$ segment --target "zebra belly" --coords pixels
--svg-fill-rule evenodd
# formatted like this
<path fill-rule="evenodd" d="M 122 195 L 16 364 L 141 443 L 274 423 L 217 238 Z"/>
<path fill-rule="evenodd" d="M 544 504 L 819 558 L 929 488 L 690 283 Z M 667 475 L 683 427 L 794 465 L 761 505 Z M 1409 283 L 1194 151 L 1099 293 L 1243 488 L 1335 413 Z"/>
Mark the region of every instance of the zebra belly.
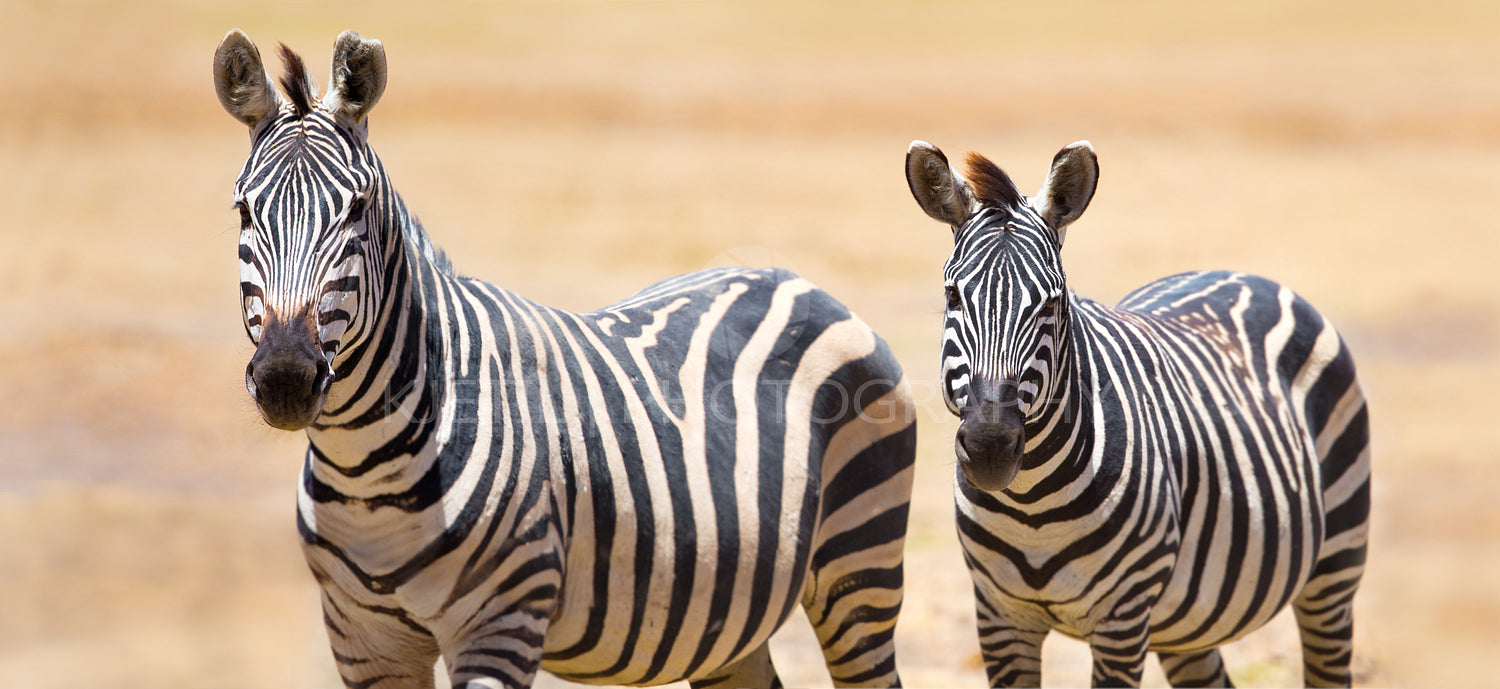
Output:
<path fill-rule="evenodd" d="M 761 462 L 758 470 L 735 470 L 724 457 L 708 454 L 690 434 L 680 460 L 684 477 L 674 480 L 665 474 L 667 461 L 647 458 L 610 473 L 609 485 L 594 485 L 585 462 L 577 464 L 578 481 L 593 486 L 577 495 L 564 568 L 563 589 L 544 641 L 543 669 L 572 681 L 607 684 L 654 685 L 704 676 L 760 647 L 782 623 L 805 590 L 810 553 L 815 542 L 822 487 L 820 460 L 808 460 L 806 448 L 773 453 L 744 453 L 741 463 Z M 631 477 L 649 489 L 631 491 Z"/>
<path fill-rule="evenodd" d="M 652 556 L 651 574 L 636 578 L 639 565 L 626 556 L 604 566 L 605 584 L 599 589 L 592 557 L 568 564 L 564 587 L 571 593 L 560 600 L 544 642 L 543 669 L 570 681 L 597 684 L 657 685 L 702 677 L 764 645 L 800 598 L 806 583 L 805 571 L 791 572 L 793 562 L 806 562 L 811 539 L 785 538 L 775 555 L 774 575 L 763 580 L 750 575 L 757 570 L 753 557 L 745 561 L 729 548 L 702 554 L 679 567 L 676 548 L 658 547 Z M 713 523 L 689 536 L 678 532 L 676 541 L 714 542 Z M 720 586 L 714 579 L 723 576 L 721 561 L 739 573 Z M 574 595 L 585 588 L 589 595 Z"/>
<path fill-rule="evenodd" d="M 1152 650 L 1182 652 L 1206 649 L 1238 639 L 1264 625 L 1302 589 L 1316 563 L 1322 536 L 1321 492 L 1316 461 L 1296 449 L 1273 468 L 1256 455 L 1241 453 L 1216 461 L 1211 456 L 1200 461 L 1215 463 L 1217 476 L 1232 476 L 1235 480 L 1218 481 L 1217 491 L 1198 491 L 1196 496 L 1183 496 L 1183 538 L 1170 582 L 1152 610 Z M 1284 428 L 1285 436 L 1296 438 L 1297 428 Z"/>
<path fill-rule="evenodd" d="M 609 411 L 597 432 L 568 423 L 575 485 L 581 486 L 573 505 L 562 592 L 544 642 L 543 668 L 573 682 L 651 685 L 704 676 L 763 646 L 804 593 L 821 501 L 825 437 L 814 437 L 815 393 L 833 371 L 875 349 L 875 335 L 828 296 L 784 271 L 719 270 L 674 278 L 590 317 L 609 322 L 619 361 L 634 362 L 635 371 L 659 371 L 658 387 L 636 385 Z M 590 443 L 590 433 L 608 433 L 631 442 Z"/>
<path fill-rule="evenodd" d="M 1184 652 L 1206 649 L 1240 638 L 1268 622 L 1304 586 L 1317 560 L 1323 533 L 1323 508 L 1319 465 L 1292 374 L 1307 355 L 1292 334 L 1299 325 L 1291 291 L 1264 279 L 1231 273 L 1194 273 L 1161 280 L 1126 298 L 1132 309 L 1152 315 L 1159 338 L 1178 354 L 1162 359 L 1161 379 L 1187 413 L 1174 424 L 1184 456 L 1159 458 L 1172 467 L 1180 502 L 1182 539 L 1171 580 L 1151 612 L 1152 650 Z M 1290 349 L 1298 364 L 1286 371 L 1281 363 Z"/>

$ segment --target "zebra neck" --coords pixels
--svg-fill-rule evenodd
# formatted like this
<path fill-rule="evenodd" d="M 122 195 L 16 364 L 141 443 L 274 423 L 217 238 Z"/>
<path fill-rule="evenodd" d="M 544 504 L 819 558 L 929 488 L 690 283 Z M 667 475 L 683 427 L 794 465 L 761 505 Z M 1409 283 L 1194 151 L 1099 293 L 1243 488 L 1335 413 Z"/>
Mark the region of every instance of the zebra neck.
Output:
<path fill-rule="evenodd" d="M 1092 448 L 1088 442 L 1094 423 L 1094 400 L 1090 392 L 1093 375 L 1087 352 L 1087 340 L 1078 336 L 1087 315 L 1070 291 L 1064 329 L 1060 334 L 1057 355 L 1058 366 L 1051 387 L 1051 392 L 1041 411 L 1026 423 L 1026 447 L 1020 471 L 1005 492 L 1026 502 L 1031 502 L 1027 495 L 1045 496 L 1061 481 L 1071 482 L 1093 471 L 1090 459 Z"/>
<path fill-rule="evenodd" d="M 435 459 L 438 432 L 445 424 L 443 364 L 451 350 L 456 328 L 443 325 L 443 293 L 455 282 L 441 253 L 435 250 L 418 223 L 400 222 L 386 234 L 391 243 L 382 270 L 384 287 L 380 310 L 369 331 L 340 359 L 323 416 L 308 431 L 314 473 L 338 479 L 341 491 L 354 489 L 350 481 L 367 481 L 384 486 L 383 492 L 419 481 Z M 408 217 L 403 209 L 393 217 L 404 220 Z"/>

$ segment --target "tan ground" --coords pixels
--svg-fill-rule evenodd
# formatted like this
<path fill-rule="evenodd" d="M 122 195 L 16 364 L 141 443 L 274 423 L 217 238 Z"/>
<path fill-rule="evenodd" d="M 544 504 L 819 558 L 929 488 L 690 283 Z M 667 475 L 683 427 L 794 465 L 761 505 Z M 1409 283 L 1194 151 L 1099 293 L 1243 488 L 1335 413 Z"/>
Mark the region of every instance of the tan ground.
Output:
<path fill-rule="evenodd" d="M 324 72 L 334 35 L 349 26 L 386 41 L 390 86 L 373 117 L 373 139 L 402 192 L 461 268 L 555 305 L 591 309 L 666 275 L 729 262 L 791 266 L 842 297 L 891 341 L 926 400 L 900 660 L 910 686 L 980 686 L 970 598 L 949 515 L 952 422 L 932 395 L 947 235 L 910 201 L 900 165 L 909 139 L 926 138 L 953 153 L 983 150 L 1032 190 L 1058 147 L 1088 137 L 1101 154 L 1102 187 L 1064 254 L 1078 292 L 1110 301 L 1154 277 L 1192 268 L 1227 267 L 1264 273 L 1296 287 L 1343 326 L 1361 361 L 1374 413 L 1377 481 L 1371 562 L 1358 605 L 1358 685 L 1486 686 L 1500 641 L 1500 443 L 1495 434 L 1500 371 L 1500 4 L 1456 2 L 992 3 L 513 2 L 418 10 L 424 3 L 359 2 L 358 14 L 320 3 L 7 3 L 0 11 L 0 532 L 0 684 L 9 687 L 336 687 L 313 587 L 298 554 L 291 508 L 301 440 L 264 428 L 246 399 L 241 375 L 250 351 L 237 318 L 231 185 L 247 152 L 246 133 L 217 106 L 208 59 L 226 29 L 243 26 L 265 51 L 282 39 Z M 1284 619 L 1227 653 L 1242 686 L 1298 682 L 1296 638 Z M 776 652 L 790 685 L 828 682 L 800 627 L 779 640 Z M 1086 684 L 1087 658 L 1075 643 L 1049 642 L 1047 684 Z"/>

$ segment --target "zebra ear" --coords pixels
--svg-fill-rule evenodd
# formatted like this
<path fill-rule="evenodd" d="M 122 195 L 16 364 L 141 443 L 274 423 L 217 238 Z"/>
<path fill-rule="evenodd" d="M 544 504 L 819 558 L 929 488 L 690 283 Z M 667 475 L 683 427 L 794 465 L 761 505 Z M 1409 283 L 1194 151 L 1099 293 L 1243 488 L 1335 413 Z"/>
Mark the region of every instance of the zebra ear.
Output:
<path fill-rule="evenodd" d="M 1096 189 L 1099 171 L 1096 155 L 1089 141 L 1078 141 L 1064 148 L 1055 156 L 1046 179 L 1032 203 L 1038 214 L 1058 232 L 1060 245 L 1067 226 L 1079 218 L 1089 204 Z"/>
<path fill-rule="evenodd" d="M 386 85 L 387 65 L 384 49 L 380 41 L 361 37 L 353 31 L 345 31 L 337 38 L 333 53 L 330 87 L 322 105 L 331 112 L 347 115 L 356 122 L 361 122 L 382 96 Z"/>
<path fill-rule="evenodd" d="M 231 29 L 221 42 L 214 55 L 213 68 L 216 91 L 221 104 L 227 112 L 241 122 L 252 128 L 259 122 L 279 109 L 280 97 L 265 70 L 258 50 L 245 33 L 238 29 Z"/>
<path fill-rule="evenodd" d="M 906 158 L 906 174 L 909 187 L 919 206 L 931 217 L 955 227 L 961 226 L 969 218 L 973 196 L 966 181 L 951 167 L 945 155 L 936 147 L 924 141 L 916 140 L 911 143 Z"/>

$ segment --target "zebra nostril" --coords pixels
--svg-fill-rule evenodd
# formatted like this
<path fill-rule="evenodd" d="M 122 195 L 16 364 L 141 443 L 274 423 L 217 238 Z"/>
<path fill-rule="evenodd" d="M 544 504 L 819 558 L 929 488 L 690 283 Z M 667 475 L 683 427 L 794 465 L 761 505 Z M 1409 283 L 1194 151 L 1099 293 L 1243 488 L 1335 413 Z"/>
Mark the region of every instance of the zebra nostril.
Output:
<path fill-rule="evenodd" d="M 329 365 L 326 361 L 319 359 L 316 363 L 315 374 L 313 378 L 311 391 L 314 396 L 318 395 L 326 391 L 330 383 L 331 375 L 331 369 Z"/>
<path fill-rule="evenodd" d="M 958 445 L 962 447 L 969 460 L 973 461 L 983 461 L 989 458 L 995 449 L 989 426 L 981 422 L 972 422 L 960 425 L 955 438 Z"/>
<path fill-rule="evenodd" d="M 247 364 L 245 381 L 247 390 L 252 399 L 259 402 L 259 392 L 254 379 L 254 362 Z"/>

